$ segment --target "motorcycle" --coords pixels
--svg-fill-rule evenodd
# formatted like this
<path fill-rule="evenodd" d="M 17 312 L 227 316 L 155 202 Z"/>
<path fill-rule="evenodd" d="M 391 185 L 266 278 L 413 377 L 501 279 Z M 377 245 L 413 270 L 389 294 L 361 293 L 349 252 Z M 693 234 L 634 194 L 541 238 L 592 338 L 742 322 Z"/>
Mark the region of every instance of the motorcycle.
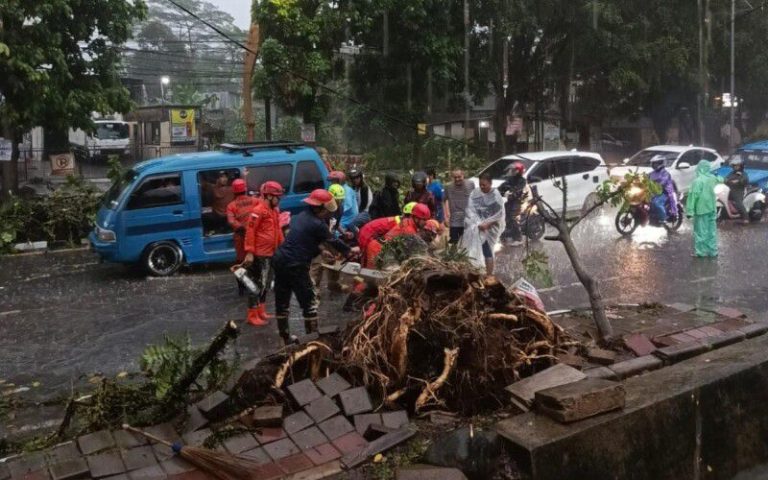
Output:
<path fill-rule="evenodd" d="M 520 208 L 520 214 L 515 217 L 515 221 L 518 223 L 521 233 L 533 241 L 537 241 L 542 238 L 546 230 L 546 225 L 544 220 L 538 211 L 538 208 L 532 200 L 528 198 L 528 194 L 524 193 L 521 198 L 522 204 Z M 532 195 L 535 199 L 538 194 L 534 186 L 532 189 Z M 509 200 L 509 193 L 505 194 L 505 201 Z"/>
<path fill-rule="evenodd" d="M 651 202 L 647 200 L 645 189 L 635 185 L 629 188 L 625 194 L 624 204 L 617 214 L 615 220 L 615 226 L 620 235 L 627 236 L 631 235 L 640 226 L 664 227 L 669 233 L 679 229 L 682 223 L 684 215 L 682 203 L 678 201 L 677 206 L 677 215 L 674 216 L 669 213 L 669 205 L 665 205 L 666 218 L 660 219 L 653 213 Z"/>
<path fill-rule="evenodd" d="M 756 187 L 751 187 L 746 190 L 743 202 L 751 222 L 759 222 L 762 218 L 765 211 L 766 201 L 766 195 L 762 190 Z M 724 184 L 719 184 L 715 186 L 715 193 L 717 201 L 717 217 L 718 221 L 730 219 L 741 219 L 740 215 L 729 198 L 730 188 Z"/>

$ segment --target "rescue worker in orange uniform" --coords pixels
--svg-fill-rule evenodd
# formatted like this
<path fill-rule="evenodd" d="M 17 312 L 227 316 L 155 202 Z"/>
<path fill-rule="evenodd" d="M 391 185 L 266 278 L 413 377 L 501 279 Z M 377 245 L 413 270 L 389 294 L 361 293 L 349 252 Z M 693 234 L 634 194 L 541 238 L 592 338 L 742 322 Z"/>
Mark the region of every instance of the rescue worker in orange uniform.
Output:
<path fill-rule="evenodd" d="M 243 179 L 235 179 L 232 184 L 232 191 L 235 196 L 234 200 L 229 203 L 226 208 L 227 216 L 227 221 L 233 232 L 233 238 L 236 255 L 236 263 L 241 264 L 245 258 L 245 236 L 247 223 L 253 209 L 258 202 L 257 198 L 247 195 L 246 192 L 247 188 L 246 183 Z M 245 294 L 245 286 L 238 280 L 238 289 L 240 297 Z"/>
<path fill-rule="evenodd" d="M 263 183 L 260 189 L 260 198 L 251 213 L 247 225 L 245 239 L 245 258 L 243 264 L 249 271 L 249 275 L 256 285 L 259 291 L 249 293 L 247 320 L 249 324 L 256 326 L 268 325 L 267 320 L 269 316 L 266 312 L 265 302 L 267 293 L 271 259 L 278 247 L 284 240 L 283 231 L 280 225 L 280 218 L 279 203 L 284 191 L 282 186 L 274 181 L 268 181 Z"/>
<path fill-rule="evenodd" d="M 414 206 L 410 217 L 404 217 L 400 222 L 384 235 L 384 241 L 389 240 L 399 235 L 408 234 L 415 235 L 423 228 L 425 224 L 431 217 L 431 212 L 428 206 L 424 204 L 419 203 Z"/>
<path fill-rule="evenodd" d="M 381 251 L 384 243 L 400 235 L 414 235 L 423 230 L 430 217 L 430 212 L 428 207 L 423 204 L 417 204 L 410 210 L 410 215 L 405 215 L 401 217 L 391 217 L 375 220 L 366 225 L 361 229 L 359 237 L 359 244 L 364 253 L 362 261 L 363 267 L 376 269 L 375 259 Z M 373 222 L 380 222 L 378 226 L 370 227 L 370 231 L 365 231 Z M 385 225 L 392 227 L 384 233 L 380 233 Z M 391 220 L 388 222 L 382 222 L 382 220 Z M 360 239 L 365 242 L 364 247 Z M 372 233 L 379 234 L 374 236 Z"/>

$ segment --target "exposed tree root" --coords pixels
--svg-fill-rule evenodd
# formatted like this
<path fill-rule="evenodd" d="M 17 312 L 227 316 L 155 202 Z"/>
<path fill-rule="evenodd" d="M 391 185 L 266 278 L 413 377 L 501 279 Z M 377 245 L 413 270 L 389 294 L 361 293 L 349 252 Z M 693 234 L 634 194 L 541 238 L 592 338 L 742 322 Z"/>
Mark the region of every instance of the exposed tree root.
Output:
<path fill-rule="evenodd" d="M 274 385 L 280 389 L 285 381 L 286 376 L 290 369 L 296 362 L 304 357 L 322 349 L 330 353 L 332 352 L 330 347 L 324 343 L 320 342 L 310 342 L 302 349 L 291 353 L 287 360 L 280 366 L 275 376 Z"/>
<path fill-rule="evenodd" d="M 439 377 L 432 382 L 427 384 L 415 402 L 415 411 L 419 412 L 430 400 L 434 400 L 436 404 L 443 404 L 436 396 L 437 392 L 447 380 L 456 363 L 457 357 L 458 359 L 459 348 L 449 349 L 445 348 L 444 351 L 445 354 L 443 370 Z"/>

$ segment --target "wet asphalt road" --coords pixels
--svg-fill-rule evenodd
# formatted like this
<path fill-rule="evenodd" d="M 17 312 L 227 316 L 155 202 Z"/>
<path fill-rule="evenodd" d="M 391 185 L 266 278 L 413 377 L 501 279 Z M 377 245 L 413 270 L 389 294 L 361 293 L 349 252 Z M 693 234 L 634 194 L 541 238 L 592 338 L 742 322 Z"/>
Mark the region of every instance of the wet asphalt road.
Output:
<path fill-rule="evenodd" d="M 146 345 L 162 342 L 164 335 L 181 336 L 188 334 L 195 343 L 205 343 L 227 320 L 244 318 L 244 299 L 238 298 L 231 273 L 223 266 L 199 267 L 166 279 L 148 278 L 135 270 L 117 265 L 100 264 L 94 254 L 82 250 L 38 255 L 0 257 L 0 378 L 21 386 L 41 381 L 41 386 L 28 393 L 41 397 L 60 394 L 93 373 L 113 374 L 137 369 L 139 356 Z M 631 239 L 622 239 L 613 227 L 614 211 L 606 211 L 578 226 L 573 235 L 586 267 L 600 279 L 604 296 L 609 303 L 682 302 L 701 306 L 730 305 L 759 318 L 768 308 L 768 287 L 762 277 L 768 266 L 765 251 L 768 223 L 745 226 L 725 224 L 720 231 L 720 257 L 715 260 L 692 259 L 690 223 L 685 223 L 679 232 L 670 236 L 663 229 L 649 228 L 638 230 Z M 587 305 L 587 299 L 559 243 L 545 242 L 530 246 L 542 249 L 549 255 L 555 286 L 540 291 L 548 310 Z M 244 358 L 263 355 L 280 345 L 274 325 L 257 329 L 243 324 L 243 332 L 234 349 Z M 524 247 L 503 249 L 498 258 L 497 274 L 507 283 L 520 275 Z M 351 316 L 340 313 L 343 297 L 322 293 L 321 324 L 344 324 Z M 298 306 L 294 305 L 293 330 L 302 331 Z"/>

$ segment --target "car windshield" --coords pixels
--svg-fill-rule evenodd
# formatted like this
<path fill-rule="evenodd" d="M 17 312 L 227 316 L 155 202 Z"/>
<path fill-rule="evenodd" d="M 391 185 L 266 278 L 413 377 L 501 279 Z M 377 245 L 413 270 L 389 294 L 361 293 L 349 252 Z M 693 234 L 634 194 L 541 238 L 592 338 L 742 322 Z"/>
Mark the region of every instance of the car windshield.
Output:
<path fill-rule="evenodd" d="M 768 151 L 746 151 L 742 152 L 736 152 L 728 158 L 728 163 L 729 165 L 734 158 L 740 157 L 744 165 L 744 168 L 759 170 L 768 170 Z"/>
<path fill-rule="evenodd" d="M 121 195 L 133 182 L 139 174 L 133 170 L 129 170 L 115 182 L 111 186 L 104 196 L 102 201 L 102 205 L 108 208 L 112 209 L 117 206 L 117 202 Z"/>
<path fill-rule="evenodd" d="M 514 162 L 521 162 L 525 167 L 527 172 L 536 162 L 519 157 L 515 158 L 506 158 L 498 159 L 480 172 L 480 174 L 489 173 L 493 179 L 502 179 L 507 176 L 506 171 Z"/>
<path fill-rule="evenodd" d="M 117 122 L 113 123 L 96 123 L 96 130 L 93 137 L 102 140 L 117 140 L 129 138 L 129 129 L 127 124 Z"/>
<path fill-rule="evenodd" d="M 663 157 L 666 167 L 671 167 L 679 154 L 678 152 L 674 152 L 657 150 L 642 150 L 629 159 L 626 165 L 631 166 L 650 167 L 650 163 L 653 158 L 658 155 Z"/>

